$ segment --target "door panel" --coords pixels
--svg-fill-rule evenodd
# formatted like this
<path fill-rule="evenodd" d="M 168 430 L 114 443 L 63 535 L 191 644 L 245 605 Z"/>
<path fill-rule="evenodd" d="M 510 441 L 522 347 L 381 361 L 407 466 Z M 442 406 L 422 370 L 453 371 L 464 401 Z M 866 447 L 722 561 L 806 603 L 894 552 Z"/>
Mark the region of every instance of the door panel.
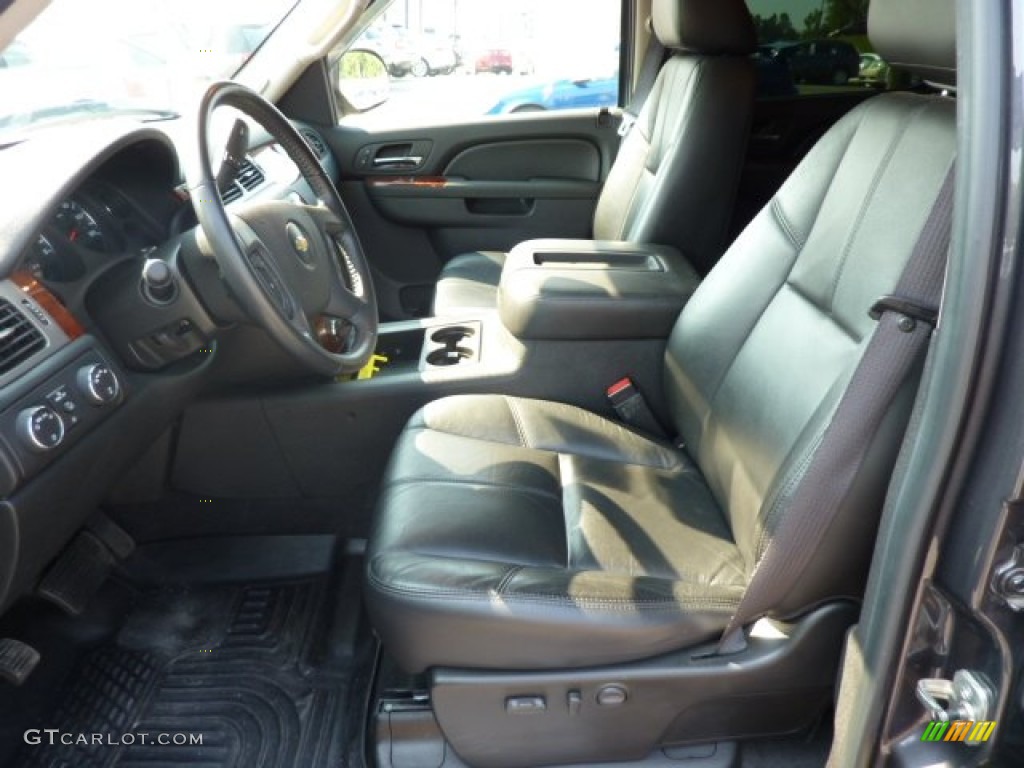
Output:
<path fill-rule="evenodd" d="M 436 277 L 444 263 L 460 253 L 475 250 L 507 250 L 523 240 L 539 237 L 589 237 L 595 203 L 619 142 L 610 114 L 592 110 L 569 113 L 542 113 L 400 129 L 371 129 L 346 122 L 326 133 L 343 171 L 339 188 L 348 205 L 374 269 L 383 314 L 393 319 L 428 313 Z"/>
<path fill-rule="evenodd" d="M 561 201 L 574 200 L 588 201 L 591 210 L 599 189 L 597 181 L 578 181 L 558 179 L 543 179 L 515 181 L 466 181 L 453 177 L 429 178 L 424 181 L 411 177 L 407 179 L 370 179 L 366 182 L 370 197 L 384 216 L 400 224 L 438 228 L 452 227 L 469 228 L 517 228 L 526 224 L 514 219 L 537 218 L 545 207 L 559 209 Z"/>
<path fill-rule="evenodd" d="M 470 179 L 525 180 L 543 178 L 555 178 L 597 181 L 601 178 L 601 153 L 593 141 L 578 139 L 550 139 L 536 138 L 528 140 L 518 140 L 495 142 L 477 145 L 460 152 L 447 167 L 445 175 Z"/>

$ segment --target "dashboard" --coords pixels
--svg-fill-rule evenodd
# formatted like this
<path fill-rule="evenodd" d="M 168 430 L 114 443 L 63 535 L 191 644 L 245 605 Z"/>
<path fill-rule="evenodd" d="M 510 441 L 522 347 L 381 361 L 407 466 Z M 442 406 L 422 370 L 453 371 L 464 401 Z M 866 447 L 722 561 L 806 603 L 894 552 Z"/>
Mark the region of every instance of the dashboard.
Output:
<path fill-rule="evenodd" d="M 148 294 L 144 271 L 159 260 L 180 268 L 181 280 L 187 280 L 183 252 L 198 253 L 195 217 L 179 164 L 182 126 L 99 121 L 50 132 L 0 150 L 0 178 L 17 182 L 4 184 L 0 199 L 0 611 L 37 581 L 39 574 L 84 523 L 120 475 L 152 445 L 200 391 L 215 360 L 217 329 L 232 322 L 228 312 L 214 318 L 194 301 Z M 264 199 L 315 202 L 311 191 L 283 150 L 267 136 L 254 134 L 242 167 L 221 194 L 228 207 Z M 333 178 L 338 169 L 324 140 L 309 126 L 298 126 Z M 213 270 L 212 261 L 199 259 L 193 270 Z"/>

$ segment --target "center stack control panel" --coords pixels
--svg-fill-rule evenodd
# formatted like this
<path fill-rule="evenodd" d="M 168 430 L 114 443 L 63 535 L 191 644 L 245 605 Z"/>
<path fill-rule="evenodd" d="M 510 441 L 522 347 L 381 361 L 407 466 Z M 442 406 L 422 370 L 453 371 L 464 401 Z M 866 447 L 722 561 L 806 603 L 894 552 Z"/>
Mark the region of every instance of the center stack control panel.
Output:
<path fill-rule="evenodd" d="M 0 431 L 6 440 L 8 472 L 0 472 L 0 494 L 7 495 L 22 481 L 33 476 L 65 450 L 76 443 L 114 411 L 124 400 L 122 376 L 98 350 L 89 350 L 4 410 L 0 418 Z"/>

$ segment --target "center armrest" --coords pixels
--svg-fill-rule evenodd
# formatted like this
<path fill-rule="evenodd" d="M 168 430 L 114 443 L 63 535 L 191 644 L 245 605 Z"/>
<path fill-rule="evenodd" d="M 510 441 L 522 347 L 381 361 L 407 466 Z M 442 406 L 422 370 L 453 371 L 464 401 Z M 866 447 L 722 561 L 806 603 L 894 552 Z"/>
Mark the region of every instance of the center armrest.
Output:
<path fill-rule="evenodd" d="M 660 245 L 614 241 L 543 239 L 523 242 L 511 251 L 503 269 L 498 296 L 498 307 L 503 324 L 517 337 L 523 339 L 614 339 L 667 338 L 679 313 L 699 283 L 699 276 L 677 249 Z"/>

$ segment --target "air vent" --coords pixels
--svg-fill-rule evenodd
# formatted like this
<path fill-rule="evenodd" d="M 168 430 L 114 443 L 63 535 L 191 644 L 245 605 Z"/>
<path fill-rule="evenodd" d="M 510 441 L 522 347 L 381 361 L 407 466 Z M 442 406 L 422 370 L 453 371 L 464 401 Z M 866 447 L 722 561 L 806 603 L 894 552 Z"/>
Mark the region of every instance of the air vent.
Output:
<path fill-rule="evenodd" d="M 243 163 L 236 180 L 245 191 L 252 191 L 262 185 L 265 181 L 265 177 L 263 173 L 250 159 L 246 158 Z"/>
<path fill-rule="evenodd" d="M 261 186 L 265 181 L 265 174 L 250 159 L 246 157 L 239 172 L 229 188 L 222 192 L 222 200 L 226 205 L 241 198 L 246 191 L 250 192 Z"/>
<path fill-rule="evenodd" d="M 235 182 L 232 182 L 231 186 L 224 190 L 221 194 L 222 201 L 225 205 L 234 202 L 243 196 L 243 191 L 239 185 Z"/>
<path fill-rule="evenodd" d="M 317 156 L 319 158 L 324 157 L 328 151 L 324 142 L 318 134 L 309 129 L 304 129 L 299 132 L 305 139 L 307 143 Z"/>
<path fill-rule="evenodd" d="M 41 331 L 33 325 L 30 320 L 8 301 L 0 299 L 0 375 L 8 373 L 32 357 L 46 347 L 47 342 Z"/>

